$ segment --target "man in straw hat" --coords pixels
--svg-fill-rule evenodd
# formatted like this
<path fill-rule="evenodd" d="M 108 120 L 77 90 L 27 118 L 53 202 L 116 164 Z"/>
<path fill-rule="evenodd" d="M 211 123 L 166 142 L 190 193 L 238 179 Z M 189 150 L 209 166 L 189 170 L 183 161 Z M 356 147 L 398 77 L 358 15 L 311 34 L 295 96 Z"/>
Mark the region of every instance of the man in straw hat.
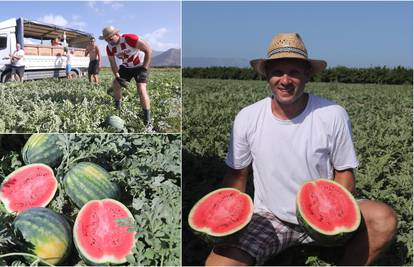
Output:
<path fill-rule="evenodd" d="M 305 181 L 322 177 L 335 180 L 351 192 L 355 191 L 355 178 L 352 170 L 359 165 L 352 140 L 350 122 L 346 111 L 336 103 L 303 91 L 311 76 L 320 72 L 326 67 L 326 61 L 309 59 L 303 42 L 298 33 L 280 33 L 273 38 L 268 48 L 267 59 L 257 59 L 250 62 L 253 68 L 267 79 L 272 95 L 241 110 L 235 118 L 226 163 L 229 167 L 224 179 L 224 185 L 245 191 L 249 172 L 253 169 L 255 212 L 249 225 L 239 236 L 216 245 L 206 260 L 206 265 L 259 265 L 290 246 L 315 242 L 299 225 L 296 217 L 295 198 L 300 186 Z M 390 242 L 395 234 L 397 221 L 394 211 L 384 203 L 368 200 L 359 200 L 363 220 L 355 235 L 344 245 L 342 265 L 363 265 L 371 263 Z"/>
<path fill-rule="evenodd" d="M 150 100 L 148 95 L 146 86 L 148 78 L 148 70 L 150 63 L 152 51 L 148 44 L 135 34 L 119 34 L 119 30 L 112 26 L 108 26 L 103 29 L 102 34 L 99 38 L 106 41 L 108 43 L 106 50 L 113 74 L 115 75 L 115 79 L 113 83 L 115 103 L 116 108 L 120 110 L 122 103 L 121 97 L 122 99 L 121 87 L 127 87 L 127 82 L 134 78 L 137 84 L 137 88 L 143 112 L 143 120 L 145 125 L 147 126 L 151 123 L 150 112 Z M 115 57 L 121 60 L 122 64 L 118 67 L 115 60 Z M 144 55 L 142 59 L 142 51 Z"/>

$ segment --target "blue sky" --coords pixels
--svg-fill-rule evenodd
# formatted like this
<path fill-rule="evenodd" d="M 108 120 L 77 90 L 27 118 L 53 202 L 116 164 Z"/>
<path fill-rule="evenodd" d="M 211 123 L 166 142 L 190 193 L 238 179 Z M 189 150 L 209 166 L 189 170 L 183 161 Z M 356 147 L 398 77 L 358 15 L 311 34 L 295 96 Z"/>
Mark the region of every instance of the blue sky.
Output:
<path fill-rule="evenodd" d="M 138 34 L 151 44 L 153 50 L 164 51 L 170 48 L 181 48 L 181 26 L 180 21 L 181 3 L 177 1 L 159 2 L 106 1 L 23 1 L 7 2 L 0 1 L 0 21 L 15 17 L 22 17 L 33 20 L 41 21 L 62 26 L 70 27 L 92 33 L 97 37 L 102 34 L 102 28 L 108 25 L 112 25 L 120 29 L 122 34 L 128 32 Z M 101 48 L 106 46 L 106 42 L 98 40 L 98 44 Z"/>
<path fill-rule="evenodd" d="M 329 66 L 367 67 L 372 66 L 395 66 L 400 65 L 412 68 L 413 52 L 413 2 L 355 2 L 183 2 L 182 16 L 183 32 L 183 58 L 190 57 L 221 57 L 250 59 L 265 57 L 268 44 L 273 36 L 279 32 L 299 32 L 304 41 L 310 58 L 323 59 L 327 61 Z"/>

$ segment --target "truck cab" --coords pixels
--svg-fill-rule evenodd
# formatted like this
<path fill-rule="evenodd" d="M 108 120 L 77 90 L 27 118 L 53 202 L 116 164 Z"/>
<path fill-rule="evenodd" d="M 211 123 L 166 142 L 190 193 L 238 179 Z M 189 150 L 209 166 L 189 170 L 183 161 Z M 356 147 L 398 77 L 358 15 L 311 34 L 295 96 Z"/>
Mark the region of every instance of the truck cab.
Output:
<path fill-rule="evenodd" d="M 85 49 L 92 35 L 92 34 L 69 28 L 39 22 L 22 18 L 12 18 L 0 23 L 0 82 L 8 82 L 11 78 L 11 60 L 10 56 L 16 49 L 16 45 L 18 42 L 25 53 L 23 61 L 24 69 L 23 77 L 18 77 L 19 80 L 30 80 L 47 78 L 52 77 L 65 77 L 66 59 L 64 52 L 65 48 L 73 51 L 71 76 L 83 76 L 87 71 L 89 63 L 89 58 L 85 56 Z M 63 41 L 59 45 L 51 42 L 57 38 Z"/>

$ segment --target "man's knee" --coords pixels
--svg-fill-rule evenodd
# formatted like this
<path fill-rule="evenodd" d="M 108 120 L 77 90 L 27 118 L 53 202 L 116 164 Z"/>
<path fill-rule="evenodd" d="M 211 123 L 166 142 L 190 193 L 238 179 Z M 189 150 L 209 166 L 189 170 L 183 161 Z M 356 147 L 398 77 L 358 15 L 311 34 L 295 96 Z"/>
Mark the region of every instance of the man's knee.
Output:
<path fill-rule="evenodd" d="M 254 264 L 254 259 L 246 252 L 240 249 L 232 247 L 217 247 L 210 253 L 206 260 L 205 265 L 208 266 L 248 266 Z"/>
<path fill-rule="evenodd" d="M 395 211 L 389 206 L 383 203 L 379 202 L 370 201 L 370 203 L 367 203 L 362 211 L 363 211 L 363 215 L 367 225 L 367 227 L 371 229 L 377 233 L 383 235 L 384 238 L 391 239 L 393 238 L 396 232 L 398 220 Z"/>

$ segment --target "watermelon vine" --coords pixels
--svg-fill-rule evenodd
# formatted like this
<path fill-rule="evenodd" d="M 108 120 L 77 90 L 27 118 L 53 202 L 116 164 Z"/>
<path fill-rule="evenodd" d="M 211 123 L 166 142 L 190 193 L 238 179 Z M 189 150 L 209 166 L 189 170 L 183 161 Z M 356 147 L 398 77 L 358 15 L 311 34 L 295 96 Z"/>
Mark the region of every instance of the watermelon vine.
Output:
<path fill-rule="evenodd" d="M 117 184 L 122 190 L 119 201 L 125 205 L 132 213 L 135 223 L 130 225 L 136 233 L 135 247 L 132 252 L 127 258 L 127 265 L 180 265 L 181 243 L 181 207 L 180 202 L 181 192 L 180 188 L 181 168 L 181 143 L 179 135 L 167 135 L 93 134 L 61 134 L 57 145 L 63 152 L 63 156 L 59 165 L 53 168 L 59 183 L 57 191 L 53 199 L 47 207 L 65 218 L 72 227 L 79 210 L 66 194 L 63 182 L 64 175 L 72 168 L 80 162 L 89 162 L 99 165 L 110 174 L 112 182 Z M 18 237 L 12 225 L 16 217 L 0 208 L 0 265 L 29 265 L 36 266 L 45 263 L 38 257 L 26 255 L 27 244 Z M 10 173 L 14 170 L 25 165 L 21 155 L 21 150 L 30 135 L 6 135 L 0 135 L 0 183 Z M 68 265 L 87 265 L 73 246 L 72 251 L 65 261 L 59 264 Z"/>

